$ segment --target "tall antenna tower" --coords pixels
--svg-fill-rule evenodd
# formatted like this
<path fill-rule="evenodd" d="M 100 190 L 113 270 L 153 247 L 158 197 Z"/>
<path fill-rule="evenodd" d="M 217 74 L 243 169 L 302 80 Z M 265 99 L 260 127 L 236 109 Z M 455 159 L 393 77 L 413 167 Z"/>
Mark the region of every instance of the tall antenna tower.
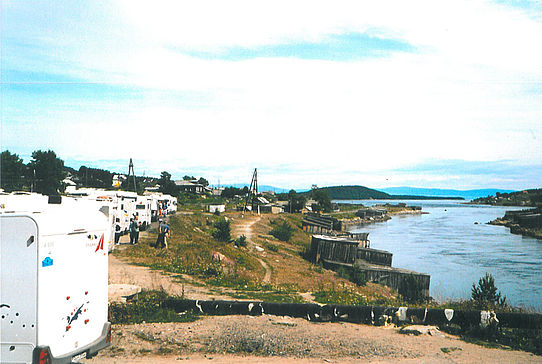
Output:
<path fill-rule="evenodd" d="M 249 189 L 243 210 L 243 214 L 246 211 L 249 200 L 251 205 L 252 211 L 257 207 L 258 185 L 257 176 L 257 168 L 255 168 L 254 171 Z"/>
<path fill-rule="evenodd" d="M 132 158 L 130 158 L 129 165 L 128 178 L 128 182 L 129 184 L 130 175 L 134 176 L 133 177 L 133 184 L 134 192 L 136 192 L 137 194 L 136 180 L 133 163 Z"/>

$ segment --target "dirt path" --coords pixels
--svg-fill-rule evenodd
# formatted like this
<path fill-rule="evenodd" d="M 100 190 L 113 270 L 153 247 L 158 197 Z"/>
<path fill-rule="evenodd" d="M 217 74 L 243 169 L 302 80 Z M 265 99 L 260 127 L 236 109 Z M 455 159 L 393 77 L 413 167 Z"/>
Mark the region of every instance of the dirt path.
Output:
<path fill-rule="evenodd" d="M 249 247 L 253 250 L 257 250 L 256 245 L 254 242 L 254 234 L 252 230 L 253 225 L 261 220 L 260 216 L 249 216 L 241 218 L 235 221 L 232 227 L 233 236 L 237 238 L 242 235 L 246 236 Z M 265 270 L 264 278 L 262 279 L 263 283 L 271 283 L 271 277 L 272 271 L 265 261 L 263 261 L 260 257 L 256 256 L 255 257 Z"/>

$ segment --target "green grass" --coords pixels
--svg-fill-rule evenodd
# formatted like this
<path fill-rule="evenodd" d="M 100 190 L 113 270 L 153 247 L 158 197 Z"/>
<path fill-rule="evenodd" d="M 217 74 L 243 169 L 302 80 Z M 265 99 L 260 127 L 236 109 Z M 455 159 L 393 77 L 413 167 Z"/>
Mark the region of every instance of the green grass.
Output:
<path fill-rule="evenodd" d="M 153 290 L 144 290 L 138 295 L 137 299 L 131 302 L 123 303 L 114 302 L 109 305 L 109 319 L 112 324 L 135 324 L 145 322 L 193 322 L 200 317 L 192 312 L 180 315 L 173 310 L 163 306 L 166 299 L 171 298 L 165 292 Z"/>

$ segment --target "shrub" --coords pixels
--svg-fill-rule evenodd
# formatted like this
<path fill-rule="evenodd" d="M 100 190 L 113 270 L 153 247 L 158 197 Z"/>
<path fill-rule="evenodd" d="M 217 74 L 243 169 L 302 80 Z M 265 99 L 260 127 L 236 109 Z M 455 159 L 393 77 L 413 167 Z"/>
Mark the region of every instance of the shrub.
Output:
<path fill-rule="evenodd" d="M 278 252 L 278 246 L 270 243 L 266 243 L 268 244 L 265 244 L 265 247 L 270 251 L 274 252 Z"/>
<path fill-rule="evenodd" d="M 238 239 L 235 240 L 235 245 L 239 246 L 240 247 L 246 247 L 247 245 L 247 240 L 245 235 L 241 235 Z"/>
<path fill-rule="evenodd" d="M 286 242 L 288 242 L 292 236 L 294 231 L 294 228 L 289 225 L 286 221 L 282 221 L 281 225 L 277 223 L 275 226 L 269 233 L 273 236 L 279 240 Z"/>
<path fill-rule="evenodd" d="M 218 241 L 226 242 L 231 240 L 231 231 L 230 224 L 229 220 L 222 219 L 217 221 L 214 225 L 215 231 L 213 231 L 212 236 Z"/>
<path fill-rule="evenodd" d="M 472 299 L 480 309 L 486 309 L 506 306 L 506 297 L 501 295 L 496 286 L 494 279 L 492 275 L 486 272 L 485 276 L 480 278 L 477 286 L 473 283 L 471 291 Z"/>

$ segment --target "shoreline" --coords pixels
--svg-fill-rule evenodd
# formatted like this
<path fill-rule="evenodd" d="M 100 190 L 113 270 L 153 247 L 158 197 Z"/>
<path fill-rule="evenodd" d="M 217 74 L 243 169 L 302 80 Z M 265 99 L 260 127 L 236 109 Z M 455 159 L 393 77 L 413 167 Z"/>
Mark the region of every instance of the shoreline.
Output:
<path fill-rule="evenodd" d="M 513 221 L 502 218 L 498 218 L 487 223 L 490 225 L 503 226 L 509 228 L 511 234 L 519 235 L 523 236 L 530 237 L 542 240 L 542 230 L 538 229 L 523 227 Z"/>

